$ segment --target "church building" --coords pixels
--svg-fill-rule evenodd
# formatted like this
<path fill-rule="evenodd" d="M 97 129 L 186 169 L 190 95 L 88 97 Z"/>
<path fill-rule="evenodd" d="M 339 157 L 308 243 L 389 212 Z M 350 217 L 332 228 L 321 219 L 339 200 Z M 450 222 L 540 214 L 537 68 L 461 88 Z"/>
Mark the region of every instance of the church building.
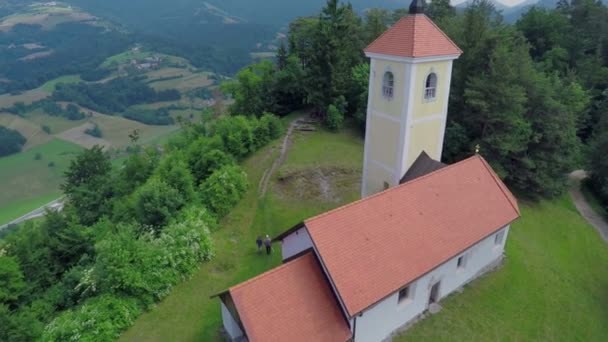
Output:
<path fill-rule="evenodd" d="M 449 166 L 440 162 L 446 124 L 452 65 L 462 52 L 423 12 L 424 0 L 413 0 L 409 13 L 364 50 L 371 61 L 361 200 L 306 220 L 274 238 L 272 242 L 281 243 L 283 265 L 220 293 L 222 319 L 226 333 L 233 341 L 342 341 L 369 342 L 390 339 L 394 333 L 412 324 L 433 305 L 471 281 L 500 264 L 511 225 L 520 215 L 517 201 L 483 157 L 476 155 Z"/>

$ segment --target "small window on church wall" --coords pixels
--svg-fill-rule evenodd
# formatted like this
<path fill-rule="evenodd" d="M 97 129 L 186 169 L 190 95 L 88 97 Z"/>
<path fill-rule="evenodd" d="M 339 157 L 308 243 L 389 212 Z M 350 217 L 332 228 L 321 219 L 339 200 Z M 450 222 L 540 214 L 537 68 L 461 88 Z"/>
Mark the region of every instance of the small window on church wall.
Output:
<path fill-rule="evenodd" d="M 384 73 L 383 84 L 383 96 L 388 99 L 392 99 L 393 98 L 394 90 L 394 76 L 392 72 L 388 71 Z"/>
<path fill-rule="evenodd" d="M 425 92 L 424 99 L 427 101 L 431 101 L 435 100 L 437 91 L 437 77 L 435 73 L 430 73 L 427 77 L 425 84 Z"/>
<path fill-rule="evenodd" d="M 506 231 L 502 230 L 496 234 L 495 237 L 495 245 L 497 246 L 502 244 L 504 238 L 504 234 L 505 232 Z"/>
<path fill-rule="evenodd" d="M 399 291 L 398 299 L 398 303 L 402 303 L 404 301 L 408 299 L 410 299 L 410 290 L 409 286 L 405 288 L 404 288 Z"/>

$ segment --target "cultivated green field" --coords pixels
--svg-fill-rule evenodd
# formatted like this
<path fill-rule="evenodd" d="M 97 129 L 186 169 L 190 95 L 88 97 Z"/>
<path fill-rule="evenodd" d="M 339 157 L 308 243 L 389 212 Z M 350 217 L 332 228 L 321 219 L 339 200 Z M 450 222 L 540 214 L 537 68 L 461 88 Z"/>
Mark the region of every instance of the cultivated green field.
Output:
<path fill-rule="evenodd" d="M 18 154 L 0 158 L 0 184 L 2 191 L 0 191 L 0 224 L 3 224 L 41 206 L 60 196 L 59 189 L 63 174 L 69 165 L 69 161 L 82 149 L 80 146 L 56 139 Z M 41 156 L 41 160 L 35 160 L 37 153 Z M 55 166 L 48 167 L 51 161 Z"/>
<path fill-rule="evenodd" d="M 80 77 L 80 75 L 66 75 L 47 82 L 43 85 L 41 87 L 42 90 L 51 93 L 55 91 L 55 88 L 57 84 L 62 83 L 77 83 L 82 81 Z"/>
<path fill-rule="evenodd" d="M 522 204 L 524 217 L 513 226 L 507 249 L 507 259 L 504 267 L 467 287 L 465 292 L 447 299 L 441 313 L 418 324 L 398 340 L 422 340 L 479 341 L 564 340 L 601 341 L 608 340 L 608 317 L 605 305 L 608 301 L 608 250 L 596 233 L 578 214 L 567 196 L 535 205 Z M 220 341 L 221 316 L 218 299 L 208 299 L 214 294 L 280 264 L 280 252 L 276 249 L 271 258 L 256 253 L 254 240 L 258 234 L 278 234 L 303 219 L 358 198 L 363 144 L 358 134 L 352 131 L 335 134 L 319 131 L 312 133 L 297 133 L 285 163 L 273 179 L 270 191 L 262 198 L 258 197 L 258 184 L 263 174 L 277 156 L 280 142 L 259 152 L 244 162 L 251 185 L 248 195 L 222 223 L 222 228 L 213 234 L 217 250 L 216 258 L 205 265 L 189 280 L 175 287 L 170 296 L 136 321 L 135 325 L 121 337 L 121 341 Z M 318 187 L 321 179 L 329 180 L 331 186 L 325 190 Z"/>

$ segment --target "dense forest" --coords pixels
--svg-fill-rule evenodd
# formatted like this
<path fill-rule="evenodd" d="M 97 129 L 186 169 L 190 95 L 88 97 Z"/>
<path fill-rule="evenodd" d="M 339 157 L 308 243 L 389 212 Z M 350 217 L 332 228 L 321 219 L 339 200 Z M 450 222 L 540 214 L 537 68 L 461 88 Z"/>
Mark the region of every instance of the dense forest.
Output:
<path fill-rule="evenodd" d="M 64 23 L 51 30 L 47 30 L 37 25 L 16 25 L 12 30 L 0 33 L 0 76 L 9 82 L 0 82 L 0 93 L 12 92 L 35 88 L 48 81 L 64 75 L 81 73 L 86 70 L 94 70 L 108 57 L 124 51 L 133 43 L 132 37 L 121 32 L 79 23 Z M 23 46 L 32 43 L 43 46 L 45 51 L 51 51 L 51 54 L 43 58 L 29 59 L 25 57 L 35 52 Z"/>
<path fill-rule="evenodd" d="M 20 152 L 22 147 L 27 141 L 25 137 L 24 137 L 18 132 L 9 128 L 0 125 L 0 157 L 3 157 L 12 154 Z"/>
<path fill-rule="evenodd" d="M 244 194 L 249 186 L 246 175 L 236 163 L 282 134 L 282 123 L 275 115 L 267 114 L 258 119 L 238 116 L 213 119 L 213 115 L 207 114 L 203 124 L 185 124 L 182 132 L 167 145 L 163 154 L 153 148 L 143 149 L 137 145 L 137 135 L 133 134 L 131 152 L 120 168 L 112 168 L 109 155 L 99 147 L 86 150 L 72 162 L 66 174 L 62 189 L 68 200 L 62 213 L 49 211 L 41 223 L 27 223 L 0 241 L 0 341 L 68 341 L 72 340 L 112 341 L 143 311 L 166 296 L 174 285 L 193 273 L 201 263 L 213 257 L 213 245 L 209 232 L 218 228 L 217 220 L 225 216 Z"/>
<path fill-rule="evenodd" d="M 58 84 L 52 95 L 52 100 L 74 102 L 84 107 L 100 112 L 110 114 L 123 113 L 124 117 L 147 124 L 154 125 L 169 125 L 174 123 L 167 109 L 151 110 L 144 110 L 128 108 L 135 105 L 155 102 L 170 101 L 175 101 L 181 98 L 179 91 L 172 89 L 160 91 L 156 91 L 139 79 L 123 77 L 117 78 L 105 83 L 99 83 L 89 84 L 82 82 L 74 84 Z"/>
<path fill-rule="evenodd" d="M 601 156 L 606 147 L 606 125 L 608 70 L 608 8 L 597 0 L 560 1 L 556 9 L 532 8 L 513 25 L 505 23 L 492 4 L 484 0 L 472 1 L 461 14 L 451 7 L 448 0 L 435 0 L 428 5 L 426 12 L 465 52 L 454 64 L 444 156 L 446 162 L 454 162 L 471 155 L 477 145 L 496 171 L 518 194 L 532 198 L 556 196 L 566 189 L 568 173 L 578 167 L 590 166 L 595 181 L 601 189 L 608 190 L 607 163 Z M 279 48 L 276 67 L 266 61 L 250 66 L 238 73 L 234 81 L 224 85 L 224 90 L 235 98 L 232 112 L 260 114 L 266 111 L 285 113 L 304 106 L 311 106 L 330 128 L 339 129 L 346 118 L 352 118 L 364 129 L 369 71 L 369 65 L 362 53 L 363 48 L 405 14 L 405 10 L 388 11 L 380 9 L 369 10 L 363 19 L 357 16 L 350 5 L 330 0 L 318 17 L 299 18 L 290 24 L 288 45 Z"/>

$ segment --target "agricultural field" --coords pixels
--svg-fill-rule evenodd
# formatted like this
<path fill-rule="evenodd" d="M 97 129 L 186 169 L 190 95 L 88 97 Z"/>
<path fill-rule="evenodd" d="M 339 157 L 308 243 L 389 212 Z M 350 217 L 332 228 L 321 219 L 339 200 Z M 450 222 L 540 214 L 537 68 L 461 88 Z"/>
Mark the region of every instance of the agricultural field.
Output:
<path fill-rule="evenodd" d="M 66 75 L 47 82 L 42 86 L 39 88 L 43 91 L 47 91 L 45 92 L 51 93 L 56 90 L 55 89 L 56 85 L 60 83 L 76 83 L 81 82 L 81 79 L 79 75 Z"/>
<path fill-rule="evenodd" d="M 569 340 L 602 341 L 608 339 L 608 327 L 604 305 L 607 299 L 605 290 L 608 286 L 608 251 L 595 230 L 579 216 L 568 195 L 536 204 L 522 203 L 523 217 L 513 225 L 506 252 L 507 258 L 503 267 L 466 287 L 464 293 L 454 295 L 442 302 L 443 311 L 419 323 L 396 339 L 400 341 L 414 340 L 476 341 L 499 340 Z M 276 235 L 304 219 L 359 198 L 363 142 L 357 131 L 347 131 L 336 134 L 321 131 L 295 134 L 285 162 L 271 180 L 268 193 L 260 198 L 258 186 L 264 172 L 279 155 L 279 140 L 242 163 L 249 175 L 250 189 L 246 197 L 213 234 L 217 253 L 215 259 L 203 265 L 192 278 L 177 286 L 166 299 L 138 319 L 133 327 L 123 334 L 120 341 L 221 341 L 220 329 L 222 325 L 219 301 L 208 297 L 281 264 L 280 252 L 276 249 L 270 258 L 256 253 L 255 237 L 260 234 Z"/>
<path fill-rule="evenodd" d="M 183 73 L 181 77 L 171 79 L 157 82 L 152 81 L 149 83 L 151 87 L 158 91 L 160 90 L 175 89 L 179 90 L 182 93 L 192 90 L 196 89 L 209 87 L 213 85 L 213 81 L 209 77 L 210 73 L 204 72 L 191 72 L 183 68 Z"/>
<path fill-rule="evenodd" d="M 4 94 L 0 95 L 0 108 L 7 108 L 13 106 L 15 103 L 22 102 L 27 105 L 32 104 L 30 103 L 49 97 L 50 93 L 41 89 L 42 88 L 36 88 L 36 89 L 25 91 L 18 95 Z"/>
<path fill-rule="evenodd" d="M 51 136 L 43 131 L 40 124 L 12 114 L 6 113 L 0 113 L 0 125 L 16 130 L 27 139 L 27 143 L 23 146 L 24 150 L 28 150 L 36 146 L 44 144 L 52 140 Z"/>
<path fill-rule="evenodd" d="M 0 205 L 0 224 L 6 223 L 60 196 L 59 189 L 63 174 L 69 165 L 71 159 L 83 148 L 79 146 L 56 138 L 46 143 L 17 154 L 0 158 Z"/>
<path fill-rule="evenodd" d="M 87 22 L 96 23 L 97 18 L 89 13 L 83 12 L 65 4 L 55 2 L 55 4 L 45 3 L 38 3 L 25 7 L 23 12 L 5 17 L 0 20 L 0 31 L 9 31 L 15 26 L 20 24 L 33 25 L 39 25 L 46 30 L 50 30 L 59 24 L 71 22 Z"/>

